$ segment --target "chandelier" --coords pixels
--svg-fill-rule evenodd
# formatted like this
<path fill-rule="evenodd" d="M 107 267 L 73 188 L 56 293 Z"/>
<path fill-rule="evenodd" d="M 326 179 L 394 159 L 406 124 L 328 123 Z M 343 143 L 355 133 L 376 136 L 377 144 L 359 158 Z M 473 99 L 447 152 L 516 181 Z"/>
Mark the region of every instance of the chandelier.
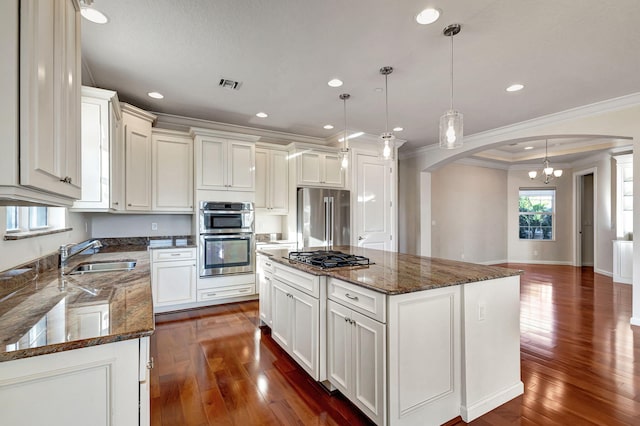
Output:
<path fill-rule="evenodd" d="M 550 164 L 548 157 L 548 140 L 545 140 L 545 157 L 544 157 L 542 173 L 540 174 L 542 181 L 546 184 L 557 178 L 561 177 L 563 173 L 563 169 L 554 169 Z M 533 181 L 538 175 L 538 171 L 533 170 L 528 172 L 529 178 Z"/>

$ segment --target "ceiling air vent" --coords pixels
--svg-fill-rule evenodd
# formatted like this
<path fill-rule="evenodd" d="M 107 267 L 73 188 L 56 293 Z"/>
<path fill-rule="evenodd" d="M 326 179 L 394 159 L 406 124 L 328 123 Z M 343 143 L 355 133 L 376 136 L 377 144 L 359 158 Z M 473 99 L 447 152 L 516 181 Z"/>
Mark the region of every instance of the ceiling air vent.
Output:
<path fill-rule="evenodd" d="M 219 82 L 219 86 L 223 88 L 234 90 L 239 90 L 240 86 L 241 86 L 241 82 L 235 81 L 228 79 L 221 78 Z"/>

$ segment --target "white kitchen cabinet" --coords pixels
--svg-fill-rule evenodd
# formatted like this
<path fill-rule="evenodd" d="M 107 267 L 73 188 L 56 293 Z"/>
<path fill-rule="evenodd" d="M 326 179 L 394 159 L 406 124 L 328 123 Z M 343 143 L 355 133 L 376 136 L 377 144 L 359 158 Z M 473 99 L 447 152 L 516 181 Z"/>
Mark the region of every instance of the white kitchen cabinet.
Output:
<path fill-rule="evenodd" d="M 386 413 L 385 407 L 386 349 L 386 335 L 385 324 L 376 321 L 329 299 L 327 306 L 327 347 L 328 351 L 327 364 L 327 370 L 329 381 L 337 388 L 364 413 L 378 425 L 383 425 Z"/>
<path fill-rule="evenodd" d="M 195 143 L 195 153 L 196 189 L 203 190 L 244 191 L 253 192 L 255 188 L 254 174 L 255 170 L 255 141 L 259 138 L 246 135 L 238 135 L 226 132 L 217 132 L 205 129 L 199 129 L 191 128 Z"/>
<path fill-rule="evenodd" d="M 298 152 L 297 177 L 297 182 L 298 186 L 313 186 L 339 188 L 345 188 L 345 174 L 341 167 L 340 159 L 337 152 L 327 152 L 311 150 L 303 150 Z"/>
<path fill-rule="evenodd" d="M 125 165 L 124 169 L 125 177 L 125 211 L 151 211 L 152 186 L 151 182 L 152 176 L 151 164 L 152 160 L 152 124 L 156 117 L 154 115 L 128 104 L 122 104 L 124 131 Z"/>
<path fill-rule="evenodd" d="M 75 199 L 80 199 L 80 10 L 75 0 L 55 0 L 29 1 L 3 1 L 0 6 L 1 49 L 2 57 L 0 90 L 4 101 L 0 109 L 2 120 L 0 131 L 2 138 L 2 155 L 0 159 L 0 199 L 15 200 L 16 204 L 40 203 L 70 207 Z"/>
<path fill-rule="evenodd" d="M 193 140 L 189 134 L 159 129 L 154 129 L 152 133 L 152 211 L 181 212 L 193 212 Z"/>
<path fill-rule="evenodd" d="M 152 249 L 151 277 L 154 312 L 162 312 L 176 309 L 185 304 L 196 302 L 197 296 L 196 248 L 172 248 L 168 249 Z"/>
<path fill-rule="evenodd" d="M 272 318 L 271 303 L 273 287 L 273 266 L 271 261 L 268 256 L 258 255 L 257 258 L 257 269 L 256 273 L 257 289 L 259 293 L 259 312 L 260 320 L 266 325 L 272 327 Z"/>
<path fill-rule="evenodd" d="M 613 243 L 613 281 L 621 283 L 632 284 L 633 278 L 633 241 L 629 240 L 615 240 Z"/>
<path fill-rule="evenodd" d="M 144 412 L 144 408 L 149 406 L 149 392 L 144 390 L 142 377 L 148 377 L 148 337 L 129 340 L 9 361 L 0 363 L 0 403 L 3 425 L 35 425 L 68 426 L 101 425 L 125 426 L 149 424 L 148 411 Z M 38 401 L 36 410 L 33 401 Z"/>
<path fill-rule="evenodd" d="M 290 286 L 274 275 L 273 280 L 272 321 L 272 338 L 313 378 L 319 381 L 319 300 Z"/>
<path fill-rule="evenodd" d="M 121 201 L 112 196 L 113 169 L 114 163 L 112 156 L 112 152 L 121 141 L 122 129 L 122 117 L 117 93 L 113 91 L 83 86 L 82 91 L 81 114 L 82 164 L 82 198 L 74 203 L 73 209 L 77 211 L 108 211 L 119 206 Z"/>
<path fill-rule="evenodd" d="M 288 161 L 289 155 L 287 151 L 278 150 L 263 148 L 256 148 L 255 185 L 255 207 L 256 213 L 277 214 L 284 215 L 288 213 L 289 193 L 289 188 Z"/>

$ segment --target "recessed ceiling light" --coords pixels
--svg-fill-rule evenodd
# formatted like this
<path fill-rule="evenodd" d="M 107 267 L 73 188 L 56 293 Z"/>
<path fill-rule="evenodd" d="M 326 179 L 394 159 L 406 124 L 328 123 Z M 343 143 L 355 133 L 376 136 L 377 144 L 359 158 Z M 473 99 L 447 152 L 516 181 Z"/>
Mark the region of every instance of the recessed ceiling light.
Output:
<path fill-rule="evenodd" d="M 88 7 L 81 7 L 81 15 L 86 19 L 94 23 L 100 24 L 104 24 L 108 22 L 108 18 L 104 14 L 98 10 L 94 8 Z"/>
<path fill-rule="evenodd" d="M 396 132 L 400 132 L 404 130 L 403 127 L 396 127 L 392 129 L 394 130 L 392 131 Z"/>
<path fill-rule="evenodd" d="M 374 91 L 379 93 L 383 92 L 384 89 L 380 87 L 376 88 L 375 87 Z"/>
<path fill-rule="evenodd" d="M 528 146 L 524 147 L 524 150 L 530 150 L 534 148 L 533 146 Z"/>
<path fill-rule="evenodd" d="M 329 130 L 333 129 L 334 127 L 333 125 L 329 124 L 325 125 L 324 124 L 323 128 Z"/>
<path fill-rule="evenodd" d="M 341 80 L 337 79 L 331 79 L 327 84 L 331 87 L 339 87 L 343 85 L 343 83 Z"/>
<path fill-rule="evenodd" d="M 514 92 L 522 90 L 524 87 L 524 85 L 520 84 L 513 84 L 506 88 L 507 93 L 508 92 Z"/>
<path fill-rule="evenodd" d="M 155 99 L 162 99 L 165 97 L 160 93 L 155 91 L 154 92 L 150 92 L 149 91 L 148 96 Z"/>
<path fill-rule="evenodd" d="M 269 115 L 263 112 L 258 112 L 256 115 L 257 117 L 262 118 L 267 118 L 268 116 Z"/>
<path fill-rule="evenodd" d="M 437 21 L 440 15 L 440 10 L 433 8 L 427 8 L 422 11 L 416 16 L 416 21 L 422 25 L 426 25 L 431 24 Z"/>

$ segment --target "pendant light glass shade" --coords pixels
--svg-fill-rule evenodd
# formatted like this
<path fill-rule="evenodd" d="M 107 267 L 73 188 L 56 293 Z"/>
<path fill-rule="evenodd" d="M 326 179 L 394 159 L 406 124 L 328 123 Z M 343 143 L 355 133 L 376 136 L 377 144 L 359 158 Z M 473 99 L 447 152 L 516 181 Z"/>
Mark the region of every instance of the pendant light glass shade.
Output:
<path fill-rule="evenodd" d="M 347 169 L 349 164 L 350 151 L 348 145 L 347 115 L 346 108 L 346 101 L 350 98 L 350 94 L 345 93 L 339 96 L 342 101 L 343 99 L 344 113 L 344 134 L 341 148 L 339 152 L 340 163 L 342 169 Z"/>
<path fill-rule="evenodd" d="M 463 143 L 463 114 L 455 110 L 450 110 L 440 117 L 439 131 L 440 137 L 439 144 L 440 148 L 448 149 L 452 149 L 461 147 Z"/>
<path fill-rule="evenodd" d="M 393 72 L 393 68 L 389 66 L 385 66 L 379 70 L 380 74 L 384 75 L 385 79 L 385 132 L 381 134 L 378 144 L 378 157 L 384 160 L 394 160 L 395 156 L 396 147 L 394 134 L 388 130 L 388 75 Z"/>
<path fill-rule="evenodd" d="M 441 116 L 439 126 L 439 147 L 445 149 L 452 149 L 461 147 L 463 143 L 463 114 L 453 108 L 453 57 L 453 37 L 460 32 L 461 28 L 460 24 L 453 24 L 446 27 L 442 33 L 446 36 L 451 37 L 451 64 L 450 109 Z"/>

